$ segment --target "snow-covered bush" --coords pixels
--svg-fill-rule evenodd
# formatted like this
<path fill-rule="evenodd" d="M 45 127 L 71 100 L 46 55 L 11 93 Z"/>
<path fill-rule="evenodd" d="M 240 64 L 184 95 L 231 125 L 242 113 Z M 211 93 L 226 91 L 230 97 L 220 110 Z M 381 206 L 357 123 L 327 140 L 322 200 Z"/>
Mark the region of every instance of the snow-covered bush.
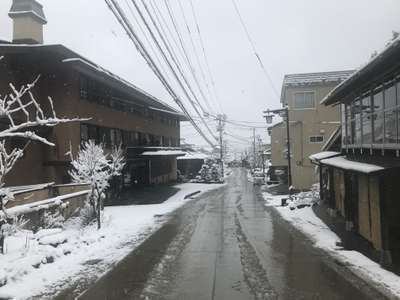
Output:
<path fill-rule="evenodd" d="M 214 160 L 210 159 L 207 159 L 201 168 L 199 172 L 199 174 L 196 178 L 196 181 L 200 182 L 211 183 L 218 183 L 223 181 L 223 177 L 221 173 L 221 169 L 219 164 Z"/>
<path fill-rule="evenodd" d="M 6 206 L 8 202 L 13 200 L 12 192 L 4 187 L 7 174 L 9 174 L 19 159 L 23 156 L 24 152 L 30 141 L 35 141 L 50 146 L 56 146 L 50 141 L 41 135 L 37 130 L 38 127 L 53 127 L 60 124 L 76 121 L 81 121 L 81 119 L 77 119 L 59 118 L 54 110 L 52 98 L 48 97 L 48 101 L 50 109 L 50 113 L 46 114 L 42 108 L 40 103 L 34 98 L 33 91 L 40 77 L 39 75 L 32 83 L 21 86 L 18 90 L 11 82 L 9 85 L 10 93 L 0 95 L 0 117 L 9 125 L 0 131 L 0 253 L 3 253 L 5 236 L 4 235 L 5 231 L 3 227 L 10 223 L 11 219 L 7 215 Z M 8 141 L 16 138 L 21 139 L 26 141 L 25 146 L 20 148 L 11 148 Z M 4 58 L 0 56 L 0 61 Z"/>
<path fill-rule="evenodd" d="M 89 183 L 91 187 L 91 191 L 88 197 L 88 201 L 92 209 L 94 216 L 97 220 L 98 228 L 101 229 L 101 213 L 106 191 L 109 186 L 109 182 L 113 177 L 121 175 L 121 172 L 125 164 L 124 154 L 121 146 L 116 147 L 107 155 L 102 144 L 97 144 L 91 140 L 84 143 L 76 158 L 71 163 L 73 168 L 69 173 L 75 183 Z"/>
<path fill-rule="evenodd" d="M 44 211 L 42 218 L 43 220 L 43 224 L 44 228 L 62 228 L 65 221 L 65 219 L 62 213 L 61 207 L 55 211 Z"/>

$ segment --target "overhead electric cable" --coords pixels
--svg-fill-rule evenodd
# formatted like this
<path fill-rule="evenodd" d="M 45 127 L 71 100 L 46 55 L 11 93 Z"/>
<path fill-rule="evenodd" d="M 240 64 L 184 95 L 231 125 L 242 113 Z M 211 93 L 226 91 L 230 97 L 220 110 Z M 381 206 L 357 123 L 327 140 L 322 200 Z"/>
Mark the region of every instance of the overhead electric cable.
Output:
<path fill-rule="evenodd" d="M 273 91 L 279 100 L 280 96 L 264 64 L 258 52 L 254 42 L 247 27 L 241 14 L 238 6 L 235 0 L 231 0 L 239 19 L 242 26 L 244 30 L 248 40 L 251 45 L 252 49 L 263 72 L 268 81 L 270 86 L 272 87 Z"/>
<path fill-rule="evenodd" d="M 156 37 L 139 6 L 137 4 L 135 0 L 131 0 L 135 8 L 150 34 L 153 40 L 160 52 L 165 61 L 179 85 L 183 92 L 185 96 L 192 105 L 192 106 L 200 118 L 206 128 L 214 139 L 217 140 L 217 138 L 211 130 L 208 125 L 203 118 L 201 114 L 197 108 L 193 103 L 185 87 L 168 58 Z M 179 65 L 176 61 L 163 36 L 161 32 L 157 26 L 155 26 L 156 30 L 173 61 L 175 65 L 190 91 L 198 104 L 201 105 L 197 98 L 190 85 L 183 73 Z M 144 0 L 142 0 L 142 4 L 143 4 L 147 13 L 149 14 L 148 8 Z M 149 16 L 154 26 L 156 24 L 151 14 Z"/>
<path fill-rule="evenodd" d="M 212 87 L 213 88 L 214 96 L 217 102 L 221 112 L 223 113 L 223 110 L 220 102 L 218 93 L 216 88 L 216 84 L 211 69 L 209 62 L 209 61 L 202 36 L 200 28 L 200 25 L 192 0 L 189 1 L 191 6 L 193 16 L 196 26 L 199 37 L 200 42 L 203 54 L 206 64 L 206 68 L 210 78 Z"/>
<path fill-rule="evenodd" d="M 166 25 L 165 19 L 161 18 L 161 13 L 158 9 L 158 7 L 156 11 L 156 6 L 154 6 L 152 1 L 149 1 L 150 6 L 153 12 L 159 28 L 164 36 L 166 41 L 168 42 L 170 48 L 173 52 L 177 61 L 179 61 L 179 60 L 178 56 L 174 50 L 174 48 L 170 42 L 167 33 L 165 30 L 165 27 L 172 36 L 173 43 L 174 42 L 178 49 L 178 51 L 182 56 L 185 63 L 189 71 L 192 76 L 197 88 L 198 89 L 203 100 L 206 105 L 209 112 L 205 112 L 204 108 L 203 110 L 202 108 L 203 112 L 207 113 L 212 112 L 212 109 L 203 90 L 195 72 L 195 71 L 190 63 L 189 65 L 187 61 L 186 61 L 184 53 L 183 54 L 183 55 L 180 53 L 182 50 L 177 43 L 176 40 L 172 34 L 168 25 L 167 23 Z"/>
<path fill-rule="evenodd" d="M 209 95 L 212 96 L 212 94 L 206 77 L 200 59 L 196 46 L 194 42 L 189 24 L 188 20 L 185 13 L 181 0 L 178 0 L 178 4 L 187 30 L 191 46 L 192 46 L 193 52 L 196 60 L 199 67 L 200 72 Z M 207 97 L 206 100 L 208 102 Z"/>
<path fill-rule="evenodd" d="M 159 79 L 173 99 L 181 109 L 193 126 L 197 131 L 204 139 L 210 146 L 215 147 L 215 144 L 208 138 L 197 124 L 192 118 L 190 114 L 176 93 L 160 71 L 160 70 L 155 63 L 153 58 L 151 57 L 138 36 L 132 25 L 127 18 L 125 14 L 119 5 L 115 0 L 105 0 L 109 8 L 134 44 L 136 48 L 145 60 L 151 69 Z"/>
<path fill-rule="evenodd" d="M 146 41 L 150 48 L 150 49 L 154 56 L 157 61 L 158 64 L 163 72 L 167 78 L 168 80 L 168 76 L 166 71 L 155 49 L 148 36 L 145 32 L 142 26 L 134 13 L 134 12 L 128 2 L 128 0 L 124 0 L 126 5 L 128 8 L 135 23 L 139 29 Z"/>

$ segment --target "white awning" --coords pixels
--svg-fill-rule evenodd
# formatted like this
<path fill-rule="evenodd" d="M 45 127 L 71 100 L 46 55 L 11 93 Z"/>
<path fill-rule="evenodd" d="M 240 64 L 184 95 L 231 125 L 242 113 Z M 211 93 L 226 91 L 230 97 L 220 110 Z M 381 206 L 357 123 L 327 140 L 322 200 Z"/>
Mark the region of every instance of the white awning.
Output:
<path fill-rule="evenodd" d="M 340 156 L 341 154 L 340 152 L 328 151 L 324 151 L 322 152 L 316 153 L 310 156 L 309 157 L 310 160 L 315 163 L 321 161 L 321 160 L 337 156 Z"/>
<path fill-rule="evenodd" d="M 319 162 L 323 165 L 325 165 L 335 167 L 340 169 L 358 172 L 362 173 L 369 174 L 381 171 L 385 169 L 385 167 L 373 164 L 372 164 L 350 160 L 343 156 L 338 156 L 336 157 L 329 158 L 325 159 L 323 159 Z"/>
<path fill-rule="evenodd" d="M 176 150 L 177 151 L 172 150 L 168 151 L 169 150 L 161 150 L 159 151 L 146 151 L 141 154 L 141 156 L 183 156 L 187 154 L 185 152 Z"/>
<path fill-rule="evenodd" d="M 210 157 L 209 156 L 205 154 L 201 153 L 186 152 L 186 155 L 181 157 L 176 158 L 179 160 L 205 160 Z"/>

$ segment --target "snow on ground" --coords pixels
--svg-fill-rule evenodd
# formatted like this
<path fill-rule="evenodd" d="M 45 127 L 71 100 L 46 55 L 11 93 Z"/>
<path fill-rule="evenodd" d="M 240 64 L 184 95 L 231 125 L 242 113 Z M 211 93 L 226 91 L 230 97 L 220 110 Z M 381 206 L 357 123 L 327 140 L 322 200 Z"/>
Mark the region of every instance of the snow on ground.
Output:
<path fill-rule="evenodd" d="M 297 208 L 297 206 L 312 205 L 316 200 L 312 192 L 300 193 L 297 198 L 292 202 L 288 200 L 288 206 L 281 207 L 281 199 L 289 197 L 285 195 L 276 196 L 264 191 L 263 196 L 266 202 L 265 206 L 273 207 L 283 218 L 311 239 L 316 247 L 328 253 L 331 257 L 340 262 L 344 265 L 357 276 L 370 283 L 393 298 L 400 298 L 400 277 L 393 273 L 382 268 L 381 266 L 362 254 L 356 251 L 345 250 L 339 246 L 340 238 L 333 232 L 329 228 L 322 220 L 317 217 L 311 207 Z"/>
<path fill-rule="evenodd" d="M 105 207 L 102 230 L 96 230 L 96 224 L 83 227 L 79 224 L 77 219 L 68 220 L 63 229 L 44 229 L 34 234 L 30 231 L 21 231 L 6 240 L 7 250 L 6 255 L 0 255 L 0 298 L 23 299 L 37 295 L 44 299 L 46 294 L 49 298 L 57 291 L 63 290 L 83 278 L 98 278 L 114 264 L 119 261 L 136 247 L 148 236 L 162 225 L 168 219 L 161 217 L 172 212 L 187 202 L 185 195 L 198 191 L 206 192 L 224 186 L 220 184 L 197 184 L 189 183 L 175 186 L 180 189 L 176 194 L 162 204 L 146 205 L 137 205 Z"/>

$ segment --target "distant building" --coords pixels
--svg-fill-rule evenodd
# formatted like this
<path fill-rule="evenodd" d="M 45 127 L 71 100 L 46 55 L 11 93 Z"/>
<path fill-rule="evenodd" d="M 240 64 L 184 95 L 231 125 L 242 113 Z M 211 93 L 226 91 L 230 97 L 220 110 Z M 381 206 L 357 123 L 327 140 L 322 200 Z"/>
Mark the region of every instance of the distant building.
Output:
<path fill-rule="evenodd" d="M 14 0 L 9 14 L 14 22 L 14 34 L 13 43 L 0 42 L 0 55 L 5 57 L 0 62 L 0 95 L 9 92 L 8 84 L 12 82 L 17 86 L 30 83 L 39 75 L 41 76 L 34 91 L 35 97 L 46 102 L 48 96 L 52 97 L 57 115 L 64 117 L 73 117 L 90 118 L 88 121 L 57 126 L 41 133 L 57 146 L 51 147 L 32 142 L 28 147 L 23 158 L 17 164 L 6 180 L 7 185 L 26 185 L 53 181 L 59 183 L 69 182 L 68 170 L 71 156 L 65 154 L 71 150 L 75 156 L 82 142 L 90 139 L 103 144 L 109 149 L 116 145 L 122 144 L 127 152 L 127 163 L 124 173 L 124 184 L 147 184 L 171 182 L 177 179 L 177 157 L 184 154 L 179 151 L 180 137 L 180 122 L 187 119 L 182 113 L 131 84 L 62 45 L 43 45 L 43 26 L 46 22 L 42 6 L 34 0 Z M 19 140 L 11 140 L 11 145 L 19 145 Z M 45 110 L 49 110 L 47 102 L 41 104 Z M 3 118 L 3 126 L 7 126 L 7 122 Z"/>
<path fill-rule="evenodd" d="M 320 175 L 322 200 L 327 203 L 331 211 L 336 213 L 346 224 L 347 230 L 355 232 L 367 240 L 381 255 L 381 262 L 387 264 L 394 263 L 400 269 L 400 204 L 399 200 L 400 188 L 400 135 L 399 131 L 400 85 L 400 39 L 398 38 L 379 54 L 345 81 L 329 93 L 322 101 L 323 105 L 341 107 L 341 137 L 342 145 L 339 153 L 321 153 L 311 158 L 321 168 Z"/>
<path fill-rule="evenodd" d="M 313 184 L 318 181 L 318 177 L 315 173 L 315 168 L 307 158 L 312 154 L 319 152 L 324 145 L 336 131 L 340 125 L 340 121 L 339 107 L 329 107 L 319 104 L 321 100 L 336 86 L 351 75 L 355 71 L 337 71 L 335 72 L 307 73 L 303 74 L 293 74 L 285 75 L 283 82 L 281 97 L 281 102 L 283 106 L 288 106 L 289 110 L 291 154 L 291 161 L 292 183 L 295 189 L 302 190 L 310 189 Z M 286 140 L 286 125 L 284 121 L 272 129 L 272 165 L 288 166 L 284 161 L 287 157 Z"/>
<path fill-rule="evenodd" d="M 271 140 L 271 150 L 270 148 L 271 156 L 271 164 L 269 167 L 269 176 L 271 181 L 278 181 L 287 182 L 287 172 L 288 168 L 287 155 L 287 138 L 286 127 L 283 121 L 268 128 L 268 132 L 270 136 Z"/>

